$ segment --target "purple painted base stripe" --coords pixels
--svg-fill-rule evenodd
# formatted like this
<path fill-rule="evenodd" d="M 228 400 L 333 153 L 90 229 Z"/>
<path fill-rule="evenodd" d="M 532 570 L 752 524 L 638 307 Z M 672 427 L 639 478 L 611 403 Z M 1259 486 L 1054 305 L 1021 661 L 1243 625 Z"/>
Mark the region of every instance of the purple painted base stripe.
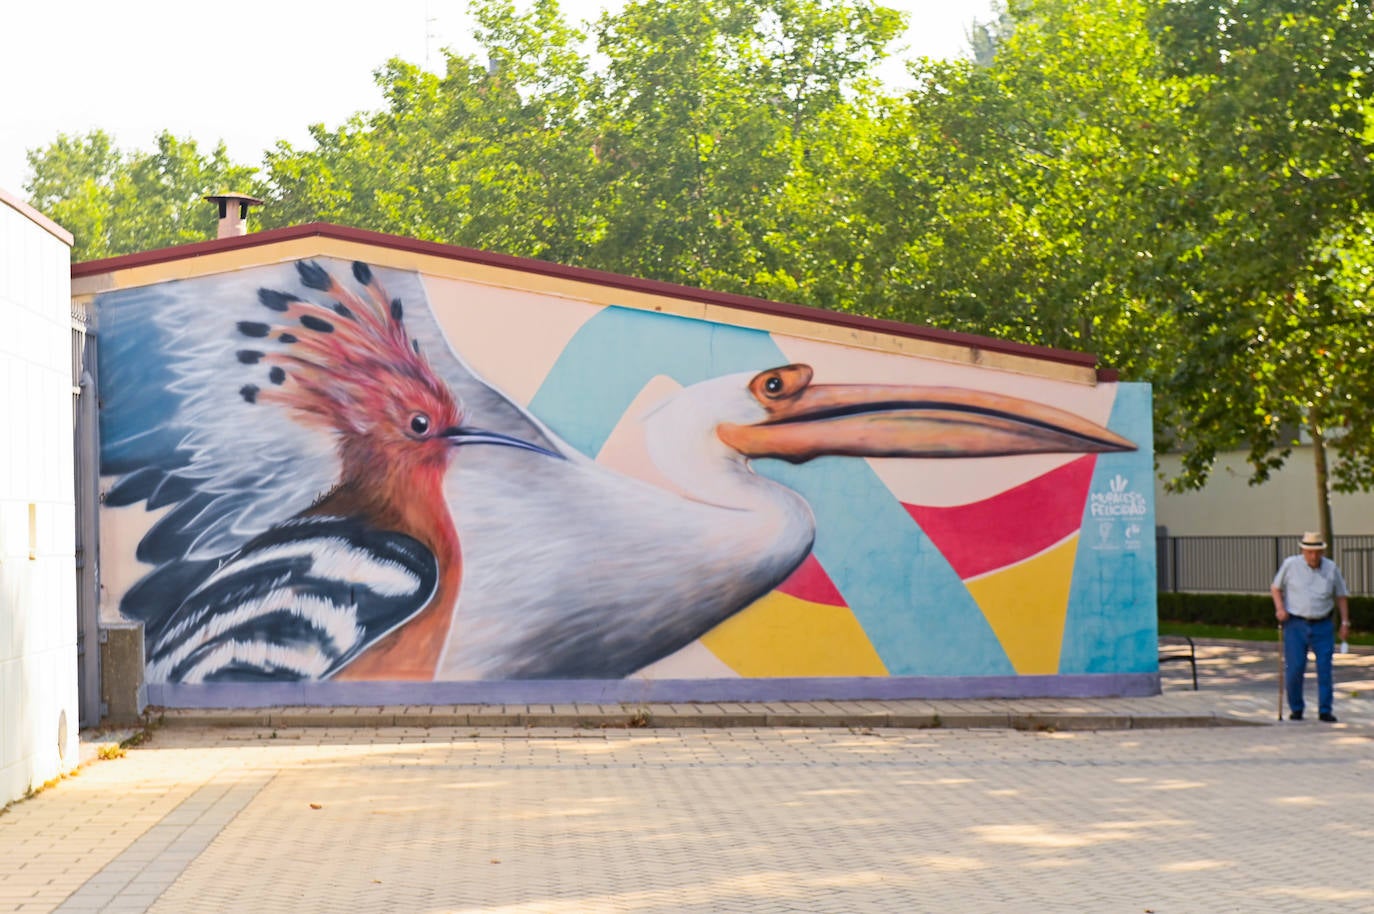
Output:
<path fill-rule="evenodd" d="M 149 705 L 178 708 L 254 708 L 288 706 L 345 706 L 570 703 L 828 700 L 1091 698 L 1140 697 L 1160 694 L 1159 675 L 1155 673 L 1034 676 L 953 677 L 772 678 L 687 680 L 522 680 L 451 682 L 356 682 L 147 684 Z"/>

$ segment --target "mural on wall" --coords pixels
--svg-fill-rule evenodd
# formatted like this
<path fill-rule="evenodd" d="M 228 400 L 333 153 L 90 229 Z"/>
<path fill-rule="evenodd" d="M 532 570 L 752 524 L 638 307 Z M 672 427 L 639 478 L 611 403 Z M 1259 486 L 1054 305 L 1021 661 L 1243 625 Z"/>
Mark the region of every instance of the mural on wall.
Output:
<path fill-rule="evenodd" d="M 970 675 L 1143 670 L 1153 630 L 1153 557 L 1144 551 L 1152 521 L 1129 496 L 1150 491 L 1150 458 L 1132 443 L 1149 434 L 1148 390 L 1136 385 L 1080 385 L 1014 376 L 970 384 L 996 372 L 802 341 L 737 327 L 318 259 L 100 295 L 104 508 L 117 535 L 107 535 L 106 580 L 122 614 L 146 622 L 149 681 L 524 679 L 770 676 Z M 111 555 L 128 538 L 137 540 L 135 556 Z"/>

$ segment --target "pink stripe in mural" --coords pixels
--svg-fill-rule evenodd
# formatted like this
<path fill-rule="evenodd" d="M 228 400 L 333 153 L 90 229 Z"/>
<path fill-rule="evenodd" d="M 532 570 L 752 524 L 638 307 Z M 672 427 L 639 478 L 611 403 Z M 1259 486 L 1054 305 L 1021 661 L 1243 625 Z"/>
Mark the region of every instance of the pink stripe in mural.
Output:
<path fill-rule="evenodd" d="M 929 507 L 903 503 L 904 507 L 950 563 L 960 578 L 967 579 L 1023 560 L 1048 548 L 1079 529 L 1096 458 L 1091 455 L 1075 460 L 1034 479 L 985 500 L 953 507 Z"/>
<path fill-rule="evenodd" d="M 784 581 L 775 590 L 796 598 L 823 605 L 845 607 L 847 603 L 813 553 L 809 554 L 800 566 Z"/>

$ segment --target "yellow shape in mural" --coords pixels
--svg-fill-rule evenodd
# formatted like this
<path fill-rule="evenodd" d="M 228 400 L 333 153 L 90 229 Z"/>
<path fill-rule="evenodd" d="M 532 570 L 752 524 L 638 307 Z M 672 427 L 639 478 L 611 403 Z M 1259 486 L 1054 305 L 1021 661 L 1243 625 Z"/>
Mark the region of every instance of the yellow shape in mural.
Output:
<path fill-rule="evenodd" d="M 1057 674 L 1078 538 L 1075 533 L 1060 543 L 1031 558 L 1002 570 L 990 573 L 966 582 L 968 590 L 980 607 L 1018 674 Z"/>
<path fill-rule="evenodd" d="M 701 642 L 723 662 L 743 677 L 822 676 L 887 676 L 888 672 L 853 612 L 847 607 L 818 604 L 775 591 L 761 598 L 702 637 Z"/>

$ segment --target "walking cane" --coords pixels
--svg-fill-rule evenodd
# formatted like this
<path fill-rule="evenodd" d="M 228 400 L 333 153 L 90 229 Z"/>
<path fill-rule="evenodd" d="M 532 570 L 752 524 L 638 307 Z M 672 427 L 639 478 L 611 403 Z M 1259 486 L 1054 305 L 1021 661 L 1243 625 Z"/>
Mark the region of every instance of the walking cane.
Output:
<path fill-rule="evenodd" d="M 1283 636 L 1283 622 L 1278 622 L 1278 651 L 1279 665 L 1278 688 L 1277 717 L 1278 721 L 1282 721 L 1286 669 L 1285 668 L 1285 654 Z"/>

